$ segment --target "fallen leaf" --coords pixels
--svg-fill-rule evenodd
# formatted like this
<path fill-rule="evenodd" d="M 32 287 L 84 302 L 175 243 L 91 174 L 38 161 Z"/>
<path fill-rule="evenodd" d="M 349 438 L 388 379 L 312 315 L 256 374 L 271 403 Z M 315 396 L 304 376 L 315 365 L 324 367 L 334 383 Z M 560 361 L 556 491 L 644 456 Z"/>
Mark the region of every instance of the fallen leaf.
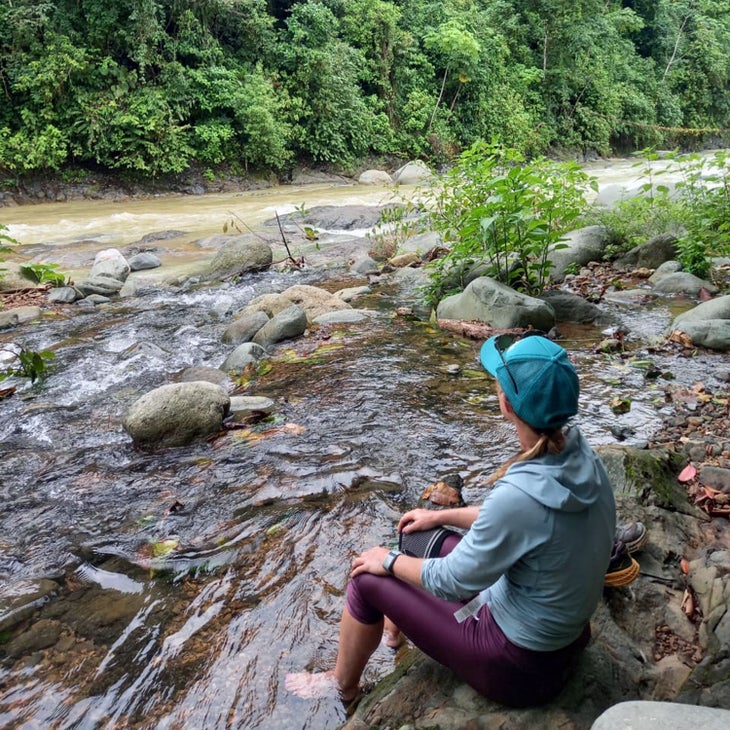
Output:
<path fill-rule="evenodd" d="M 678 476 L 678 482 L 688 482 L 692 480 L 696 477 L 697 473 L 697 469 L 690 462 L 680 473 Z"/>
<path fill-rule="evenodd" d="M 680 568 L 682 573 L 686 575 L 688 574 L 690 569 L 689 562 L 686 558 L 682 558 L 680 562 Z"/>

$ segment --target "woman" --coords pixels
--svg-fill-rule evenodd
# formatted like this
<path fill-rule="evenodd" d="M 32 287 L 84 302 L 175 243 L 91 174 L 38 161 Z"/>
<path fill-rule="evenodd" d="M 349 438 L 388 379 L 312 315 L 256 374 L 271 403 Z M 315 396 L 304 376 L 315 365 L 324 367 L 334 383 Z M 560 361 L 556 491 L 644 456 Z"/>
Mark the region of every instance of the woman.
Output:
<path fill-rule="evenodd" d="M 563 348 L 542 336 L 516 338 L 503 335 L 490 338 L 481 348 L 481 363 L 496 379 L 501 414 L 515 426 L 521 452 L 494 475 L 494 485 L 481 506 L 438 511 L 415 509 L 404 514 L 397 528 L 406 533 L 447 525 L 468 530 L 462 539 L 457 534 L 446 540 L 439 557 L 422 559 L 375 546 L 354 559 L 341 623 L 336 667 L 329 673 L 287 675 L 286 687 L 301 697 L 325 696 L 334 687 L 345 702 L 358 696 L 360 676 L 381 639 L 385 615 L 423 652 L 447 666 L 485 697 L 515 707 L 543 704 L 559 693 L 576 658 L 590 638 L 589 620 L 601 596 L 615 532 L 615 501 L 603 464 L 576 427 L 563 428 L 578 409 L 579 379 Z"/>

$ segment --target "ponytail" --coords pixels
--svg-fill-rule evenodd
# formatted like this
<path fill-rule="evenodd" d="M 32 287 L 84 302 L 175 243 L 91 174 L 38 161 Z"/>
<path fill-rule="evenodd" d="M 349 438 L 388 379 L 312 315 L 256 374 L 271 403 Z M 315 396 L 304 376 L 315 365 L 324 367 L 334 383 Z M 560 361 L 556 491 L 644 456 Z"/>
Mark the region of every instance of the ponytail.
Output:
<path fill-rule="evenodd" d="M 534 446 L 527 450 L 519 453 L 506 462 L 487 478 L 486 483 L 489 487 L 505 475 L 511 465 L 519 462 L 523 462 L 542 457 L 546 454 L 557 454 L 561 452 L 565 446 L 565 435 L 561 426 L 549 432 L 541 432 Z"/>

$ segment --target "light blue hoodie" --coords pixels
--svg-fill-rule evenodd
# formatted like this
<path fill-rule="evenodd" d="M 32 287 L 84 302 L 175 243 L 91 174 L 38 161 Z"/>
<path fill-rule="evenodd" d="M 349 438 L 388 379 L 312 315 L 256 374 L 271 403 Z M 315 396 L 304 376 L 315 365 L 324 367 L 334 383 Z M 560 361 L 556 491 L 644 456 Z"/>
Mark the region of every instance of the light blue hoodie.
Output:
<path fill-rule="evenodd" d="M 556 650 L 568 645 L 578 637 L 595 609 L 601 596 L 615 532 L 615 503 L 612 488 L 602 462 L 576 427 L 567 431 L 567 447 L 560 453 L 513 464 L 486 497 L 475 522 L 456 548 L 447 557 L 425 560 L 420 573 L 424 587 L 437 596 L 450 600 L 463 600 L 478 595 L 473 602 L 456 614 L 457 621 L 473 614 L 486 602 L 495 620 L 510 641 L 522 647 L 540 651 Z"/>

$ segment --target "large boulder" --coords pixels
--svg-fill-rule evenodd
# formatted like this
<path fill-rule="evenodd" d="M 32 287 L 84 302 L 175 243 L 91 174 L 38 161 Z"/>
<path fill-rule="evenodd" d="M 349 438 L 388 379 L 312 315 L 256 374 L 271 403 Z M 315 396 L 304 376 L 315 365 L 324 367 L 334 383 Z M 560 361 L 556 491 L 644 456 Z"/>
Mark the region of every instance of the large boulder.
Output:
<path fill-rule="evenodd" d="M 701 346 L 720 351 L 730 351 L 730 295 L 726 295 L 703 302 L 695 307 L 680 314 L 673 321 L 669 331 L 678 330 L 687 334 L 695 345 Z"/>
<path fill-rule="evenodd" d="M 393 178 L 394 182 L 400 185 L 416 185 L 430 181 L 433 177 L 433 173 L 424 162 L 417 160 L 406 163 L 394 173 Z"/>
<path fill-rule="evenodd" d="M 675 259 L 678 253 L 676 237 L 670 234 L 663 234 L 655 237 L 644 243 L 633 248 L 614 262 L 618 266 L 656 269 L 664 263 Z"/>
<path fill-rule="evenodd" d="M 229 408 L 230 398 L 223 388 L 210 382 L 195 381 L 164 385 L 144 395 L 131 405 L 123 421 L 123 426 L 138 447 L 147 448 L 182 446 L 215 433 L 221 428 L 223 419 Z"/>
<path fill-rule="evenodd" d="M 718 292 L 718 288 L 710 282 L 702 279 L 688 272 L 678 271 L 677 272 L 665 275 L 657 282 L 653 289 L 654 294 L 669 296 L 677 294 L 684 294 L 695 298 L 703 289 L 713 295 Z"/>
<path fill-rule="evenodd" d="M 600 324 L 608 324 L 615 321 L 615 317 L 591 302 L 578 295 L 569 292 L 556 290 L 550 290 L 543 293 L 539 298 L 547 303 L 553 308 L 557 322 L 593 323 Z"/>
<path fill-rule="evenodd" d="M 295 285 L 280 293 L 272 293 L 263 295 L 254 299 L 237 317 L 258 312 L 263 312 L 271 318 L 293 305 L 300 307 L 306 313 L 307 323 L 311 324 L 316 317 L 329 312 L 351 309 L 350 305 L 339 297 L 321 288 L 308 285 Z"/>
<path fill-rule="evenodd" d="M 390 175 L 386 172 L 381 170 L 371 169 L 372 170 L 367 170 L 360 174 L 358 178 L 358 183 L 365 185 L 375 185 L 384 186 L 391 185 L 393 181 Z"/>
<path fill-rule="evenodd" d="M 569 267 L 573 265 L 581 267 L 592 261 L 597 261 L 603 258 L 608 239 L 608 231 L 604 226 L 594 225 L 568 232 L 561 244 L 564 248 L 555 249 L 549 253 L 548 259 L 552 264 L 549 277 L 556 282 L 562 282 Z"/>
<path fill-rule="evenodd" d="M 489 277 L 480 277 L 471 282 L 463 292 L 443 299 L 437 307 L 437 319 L 446 319 L 484 322 L 495 328 L 532 327 L 547 331 L 551 329 L 556 323 L 555 313 L 551 306 L 542 300 L 519 293 L 507 286 Z"/>
<path fill-rule="evenodd" d="M 713 319 L 709 320 L 684 320 L 678 328 L 683 332 L 690 337 L 694 345 L 725 352 L 730 350 L 730 320 L 726 319 Z"/>
<path fill-rule="evenodd" d="M 100 251 L 96 254 L 90 274 L 90 278 L 101 277 L 107 277 L 118 281 L 123 284 L 126 280 L 130 272 L 130 266 L 126 259 L 118 249 L 113 248 Z"/>
<path fill-rule="evenodd" d="M 271 265 L 273 258 L 271 246 L 256 235 L 238 235 L 230 238 L 221 248 L 210 263 L 206 274 L 206 278 L 218 280 L 233 278 L 249 272 L 267 269 Z"/>

